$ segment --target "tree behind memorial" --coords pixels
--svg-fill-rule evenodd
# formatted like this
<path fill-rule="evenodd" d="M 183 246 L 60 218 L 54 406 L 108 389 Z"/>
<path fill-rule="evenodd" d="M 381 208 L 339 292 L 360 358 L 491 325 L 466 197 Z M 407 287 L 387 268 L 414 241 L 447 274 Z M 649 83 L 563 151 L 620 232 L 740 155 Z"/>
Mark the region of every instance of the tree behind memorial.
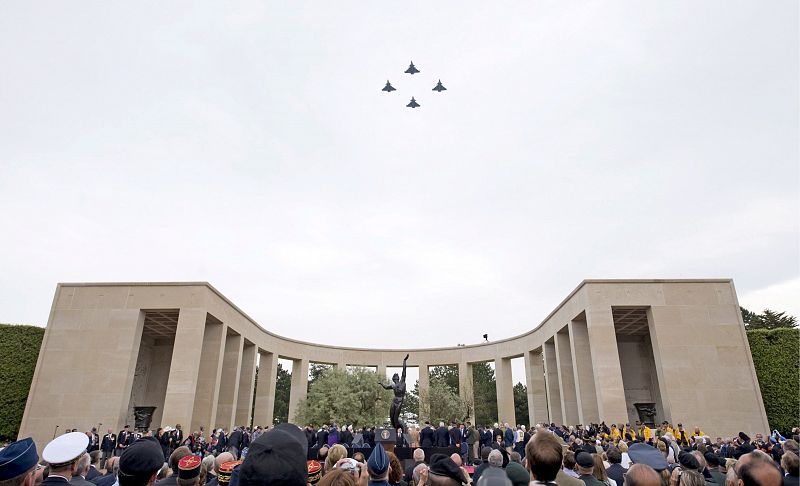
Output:
<path fill-rule="evenodd" d="M 358 427 L 365 426 L 382 425 L 388 418 L 389 406 L 391 402 L 391 393 L 378 385 L 378 376 L 375 371 L 365 368 L 352 368 L 346 371 L 330 368 L 322 372 L 311 385 L 306 398 L 299 404 L 298 421 L 300 425 L 311 423 L 318 424 L 329 423 L 335 421 L 341 425 L 352 424 Z"/>

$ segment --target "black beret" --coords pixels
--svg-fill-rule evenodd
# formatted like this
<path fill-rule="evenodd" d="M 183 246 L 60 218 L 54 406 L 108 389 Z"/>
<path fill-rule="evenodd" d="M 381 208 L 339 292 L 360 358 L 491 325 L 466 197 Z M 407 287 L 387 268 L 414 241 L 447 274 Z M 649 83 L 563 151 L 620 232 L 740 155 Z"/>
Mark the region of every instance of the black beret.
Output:
<path fill-rule="evenodd" d="M 463 483 L 465 479 L 461 470 L 449 456 L 442 454 L 433 454 L 430 460 L 429 469 L 430 473 L 449 477 Z"/>
<path fill-rule="evenodd" d="M 264 433 L 251 443 L 247 457 L 239 468 L 239 486 L 266 486 L 276 484 L 288 486 L 306 486 L 308 475 L 306 457 L 307 442 L 304 433 L 294 424 L 279 424 L 272 429 Z"/>
<path fill-rule="evenodd" d="M 594 468 L 594 459 L 590 453 L 583 451 L 579 451 L 575 457 L 576 463 L 580 466 L 584 468 Z"/>
<path fill-rule="evenodd" d="M 719 457 L 715 454 L 711 452 L 707 452 L 703 455 L 708 465 L 713 467 L 714 466 L 719 466 L 720 462 Z"/>
<path fill-rule="evenodd" d="M 135 441 L 124 450 L 119 460 L 119 473 L 126 476 L 140 476 L 151 475 L 157 472 L 164 464 L 164 454 L 160 444 L 154 437 L 144 437 Z"/>
<path fill-rule="evenodd" d="M 686 469 L 698 470 L 700 469 L 700 465 L 698 461 L 692 453 L 686 452 L 681 452 L 678 457 L 679 462 L 682 467 Z"/>

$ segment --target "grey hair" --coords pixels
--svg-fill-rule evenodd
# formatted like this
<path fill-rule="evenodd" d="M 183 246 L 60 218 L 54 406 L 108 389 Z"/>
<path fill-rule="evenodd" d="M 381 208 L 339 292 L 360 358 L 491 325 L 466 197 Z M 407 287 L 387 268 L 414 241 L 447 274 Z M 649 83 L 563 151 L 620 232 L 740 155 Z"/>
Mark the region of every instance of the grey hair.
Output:
<path fill-rule="evenodd" d="M 417 465 L 414 469 L 412 474 L 413 478 L 414 484 L 419 484 L 420 480 L 421 471 L 426 469 L 427 471 L 428 467 L 426 464 L 422 463 Z"/>
<path fill-rule="evenodd" d="M 488 461 L 491 466 L 502 467 L 503 462 L 503 458 L 502 453 L 498 450 L 492 450 L 488 457 Z"/>

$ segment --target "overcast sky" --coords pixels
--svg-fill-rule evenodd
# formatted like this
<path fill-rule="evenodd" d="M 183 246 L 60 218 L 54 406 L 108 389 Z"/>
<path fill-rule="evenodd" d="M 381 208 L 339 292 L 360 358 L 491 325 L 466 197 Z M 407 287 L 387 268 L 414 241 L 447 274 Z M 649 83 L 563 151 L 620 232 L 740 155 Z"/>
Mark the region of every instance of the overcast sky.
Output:
<path fill-rule="evenodd" d="M 0 321 L 45 325 L 57 281 L 208 281 L 265 327 L 284 336 L 336 345 L 420 347 L 480 342 L 483 332 L 494 338 L 511 337 L 534 327 L 585 278 L 734 278 L 741 304 L 757 311 L 767 307 L 800 315 L 798 184 L 798 1 L 388 2 L 52 2 L 19 0 L 0 6 Z M 388 78 L 398 90 L 390 94 L 380 91 Z M 422 106 L 414 110 L 404 107 L 413 95 Z M 403 74 L 412 59 L 421 74 Z M 439 78 L 448 91 L 430 91 Z"/>

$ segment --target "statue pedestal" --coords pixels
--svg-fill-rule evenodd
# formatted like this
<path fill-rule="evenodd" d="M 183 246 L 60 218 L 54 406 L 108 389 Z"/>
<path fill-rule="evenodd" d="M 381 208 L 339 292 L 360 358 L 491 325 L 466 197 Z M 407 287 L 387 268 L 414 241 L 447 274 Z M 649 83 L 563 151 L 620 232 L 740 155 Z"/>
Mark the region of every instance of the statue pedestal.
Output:
<path fill-rule="evenodd" d="M 386 452 L 393 452 L 396 444 L 397 432 L 393 428 L 389 427 L 387 428 L 376 428 L 375 433 L 375 440 L 376 444 L 380 444 Z"/>

